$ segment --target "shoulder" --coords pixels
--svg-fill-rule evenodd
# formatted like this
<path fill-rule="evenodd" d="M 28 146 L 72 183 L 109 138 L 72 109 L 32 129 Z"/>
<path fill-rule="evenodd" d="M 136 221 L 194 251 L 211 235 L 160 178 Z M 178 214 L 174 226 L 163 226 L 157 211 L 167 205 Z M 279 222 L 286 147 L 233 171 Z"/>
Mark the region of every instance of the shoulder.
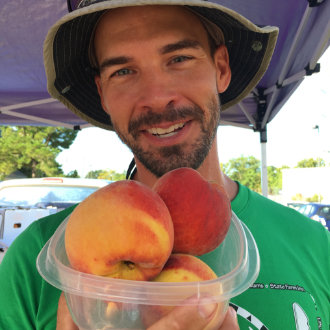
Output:
<path fill-rule="evenodd" d="M 34 222 L 13 241 L 5 255 L 0 265 L 0 308 L 3 313 L 0 313 L 0 328 L 23 329 L 37 329 L 35 328 L 49 329 L 55 326 L 57 303 L 60 291 L 48 284 L 44 282 L 37 269 L 36 264 L 37 257 L 42 248 L 64 219 L 72 212 L 73 208 L 69 208 L 55 214 L 39 219 Z M 46 301 L 43 297 L 47 297 Z"/>
<path fill-rule="evenodd" d="M 67 216 L 71 213 L 75 206 L 74 206 L 60 212 L 47 216 L 37 220 L 29 225 L 14 241 L 10 246 L 4 257 L 2 262 L 5 266 L 10 258 L 10 263 L 15 261 L 24 259 L 29 260 L 34 260 L 34 259 L 44 245 L 53 234 L 57 228 Z"/>
<path fill-rule="evenodd" d="M 240 186 L 240 193 L 246 197 L 240 199 L 242 205 L 236 206 L 233 210 L 242 221 L 247 225 L 258 242 L 263 243 L 268 245 L 273 243 L 277 246 L 287 246 L 289 241 L 292 249 L 303 250 L 308 249 L 310 254 L 319 257 L 324 256 L 328 259 L 330 237 L 330 233 L 319 223 L 310 219 L 293 209 L 275 202 L 241 185 Z"/>
<path fill-rule="evenodd" d="M 69 216 L 77 205 L 73 205 L 75 206 L 70 207 L 59 212 L 40 219 L 31 224 L 30 228 L 28 228 L 32 234 L 33 233 L 39 235 L 40 239 L 44 245 L 48 240 L 54 233 L 60 224 L 65 220 L 67 216 Z"/>
<path fill-rule="evenodd" d="M 292 316 L 293 302 L 303 308 L 311 322 L 321 316 L 325 326 L 329 325 L 329 315 L 326 307 L 329 300 L 329 265 L 330 233 L 319 223 L 306 217 L 293 209 L 275 202 L 240 185 L 238 205 L 234 205 L 238 216 L 249 228 L 257 244 L 260 257 L 260 272 L 255 286 L 233 300 L 250 312 L 264 320 L 269 328 L 284 329 L 292 328 Z M 274 314 L 281 315 L 281 318 L 274 318 Z"/>
<path fill-rule="evenodd" d="M 251 221 L 251 218 L 256 219 L 263 220 L 264 223 L 269 225 L 272 224 L 276 226 L 289 229 L 293 227 L 297 230 L 319 232 L 323 232 L 324 227 L 319 223 L 306 217 L 294 209 L 271 200 L 258 193 L 251 190 L 244 186 L 240 185 L 240 190 L 244 190 L 245 200 L 244 208 L 239 210 L 242 215 Z"/>

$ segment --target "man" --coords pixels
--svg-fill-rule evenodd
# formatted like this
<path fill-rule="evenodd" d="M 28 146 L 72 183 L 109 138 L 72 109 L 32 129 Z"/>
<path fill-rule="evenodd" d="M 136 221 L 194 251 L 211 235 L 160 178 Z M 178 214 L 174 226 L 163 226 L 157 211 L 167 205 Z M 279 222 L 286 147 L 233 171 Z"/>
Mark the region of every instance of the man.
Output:
<path fill-rule="evenodd" d="M 240 329 L 325 329 L 329 327 L 329 234 L 321 225 L 306 219 L 295 211 L 276 204 L 232 181 L 222 173 L 220 169 L 215 136 L 219 122 L 220 112 L 246 96 L 265 72 L 275 45 L 277 30 L 273 28 L 260 29 L 236 13 L 217 5 L 203 1 L 144 1 L 142 7 L 134 0 L 107 1 L 83 1 L 78 9 L 58 22 L 50 31 L 45 42 L 45 62 L 49 92 L 76 113 L 97 126 L 115 130 L 124 143 L 131 147 L 137 167 L 130 178 L 151 186 L 159 176 L 174 168 L 188 166 L 197 169 L 207 180 L 223 183 L 232 202 L 232 209 L 250 229 L 258 244 L 261 261 L 260 274 L 255 284 L 244 293 L 232 299 L 231 304 L 237 311 Z M 0 327 L 19 329 L 54 329 L 58 317 L 57 329 L 77 329 L 71 319 L 64 299 L 60 292 L 41 279 L 35 267 L 35 260 L 41 248 L 73 208 L 40 220 L 33 224 L 12 244 L 1 265 Z M 205 310 L 178 308 L 154 325 L 150 329 L 204 329 L 212 320 L 214 306 L 210 305 Z M 237 329 L 234 315 L 230 309 L 223 324 L 214 325 L 214 329 Z"/>

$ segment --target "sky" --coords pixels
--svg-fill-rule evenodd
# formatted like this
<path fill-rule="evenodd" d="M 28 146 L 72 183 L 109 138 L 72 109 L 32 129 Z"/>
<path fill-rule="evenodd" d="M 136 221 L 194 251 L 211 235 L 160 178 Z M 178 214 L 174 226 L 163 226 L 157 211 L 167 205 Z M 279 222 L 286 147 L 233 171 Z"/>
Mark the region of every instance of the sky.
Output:
<path fill-rule="evenodd" d="M 266 164 L 278 167 L 285 165 L 293 168 L 302 159 L 320 157 L 330 163 L 330 48 L 319 61 L 321 65 L 321 71 L 305 78 L 305 79 L 272 121 L 267 125 L 267 134 L 268 140 L 266 150 Z M 88 172 L 94 170 L 114 170 L 120 173 L 126 170 L 133 156 L 129 149 L 119 140 L 115 133 L 98 128 L 90 127 L 79 132 L 73 144 L 67 149 L 61 152 L 57 158 L 65 174 L 76 169 L 80 177 L 85 177 Z M 228 126 L 220 126 L 217 134 L 220 162 L 225 163 L 231 159 L 243 156 L 254 156 L 261 161 L 261 150 L 259 134 L 248 129 Z"/>

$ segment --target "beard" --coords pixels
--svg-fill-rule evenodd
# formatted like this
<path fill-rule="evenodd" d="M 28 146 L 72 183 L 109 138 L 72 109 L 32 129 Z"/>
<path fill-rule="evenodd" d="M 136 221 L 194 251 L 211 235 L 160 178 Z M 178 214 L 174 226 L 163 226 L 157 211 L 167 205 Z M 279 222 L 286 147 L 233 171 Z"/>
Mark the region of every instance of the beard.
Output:
<path fill-rule="evenodd" d="M 135 157 L 151 172 L 157 177 L 160 177 L 166 173 L 177 168 L 184 167 L 189 167 L 194 169 L 198 169 L 207 156 L 211 147 L 216 134 L 220 118 L 220 102 L 218 96 L 209 101 L 207 108 L 210 115 L 207 121 L 205 114 L 201 108 L 196 105 L 187 107 L 176 108 L 170 105 L 165 110 L 163 113 L 155 113 L 150 110 L 129 123 L 128 133 L 126 136 L 120 131 L 115 123 L 113 123 L 114 128 L 122 142 L 126 144 L 131 150 Z M 170 122 L 186 118 L 192 119 L 200 123 L 201 132 L 198 138 L 193 141 L 188 141 L 177 145 L 162 147 L 156 149 L 146 150 L 139 145 L 138 140 L 140 132 L 139 128 L 143 125 L 156 125 L 165 121 Z"/>

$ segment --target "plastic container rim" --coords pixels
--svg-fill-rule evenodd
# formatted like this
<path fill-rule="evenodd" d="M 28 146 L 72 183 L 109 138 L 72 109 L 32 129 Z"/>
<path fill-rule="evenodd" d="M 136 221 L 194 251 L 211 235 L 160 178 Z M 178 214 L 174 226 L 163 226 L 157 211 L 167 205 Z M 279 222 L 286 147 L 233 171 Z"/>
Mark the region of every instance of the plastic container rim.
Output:
<path fill-rule="evenodd" d="M 81 296 L 97 299 L 110 299 L 121 302 L 128 302 L 127 299 L 132 303 L 136 302 L 148 304 L 148 299 L 142 300 L 141 286 L 148 291 L 149 299 L 154 291 L 158 296 L 161 295 L 166 301 L 166 295 L 170 296 L 173 294 L 165 292 L 170 288 L 179 289 L 198 288 L 197 292 L 200 292 L 199 288 L 214 286 L 215 290 L 218 285 L 224 286 L 231 281 L 242 272 L 242 268 L 249 262 L 248 257 L 249 246 L 247 240 L 246 234 L 250 235 L 250 241 L 252 239 L 256 249 L 257 259 L 257 268 L 250 280 L 242 285 L 237 287 L 230 291 L 221 293 L 217 296 L 210 297 L 210 299 L 217 302 L 227 300 L 243 292 L 249 285 L 253 283 L 257 276 L 259 271 L 259 255 L 253 238 L 246 226 L 244 228 L 234 212 L 232 212 L 231 225 L 234 225 L 239 236 L 240 248 L 239 262 L 230 272 L 215 279 L 197 282 L 164 282 L 138 281 L 108 278 L 91 274 L 83 273 L 73 269 L 65 265 L 56 257 L 55 250 L 58 242 L 64 233 L 69 216 L 66 217 L 42 249 L 37 258 L 37 268 L 41 276 L 49 283 L 64 292 Z M 94 287 L 98 288 L 102 286 L 125 287 L 125 294 L 130 293 L 138 297 L 128 296 L 123 297 L 120 289 L 119 295 L 99 292 L 84 292 L 69 285 L 67 285 L 56 279 L 48 277 L 49 273 L 49 267 L 59 273 L 64 273 L 69 277 L 75 278 L 75 282 L 79 283 L 83 280 L 86 286 Z M 178 304 L 175 300 L 182 300 L 182 298 L 171 298 L 168 300 L 175 301 L 170 304 Z M 45 269 L 39 265 L 46 263 Z M 159 302 L 162 306 L 165 302 Z M 95 285 L 96 280 L 99 284 Z"/>

